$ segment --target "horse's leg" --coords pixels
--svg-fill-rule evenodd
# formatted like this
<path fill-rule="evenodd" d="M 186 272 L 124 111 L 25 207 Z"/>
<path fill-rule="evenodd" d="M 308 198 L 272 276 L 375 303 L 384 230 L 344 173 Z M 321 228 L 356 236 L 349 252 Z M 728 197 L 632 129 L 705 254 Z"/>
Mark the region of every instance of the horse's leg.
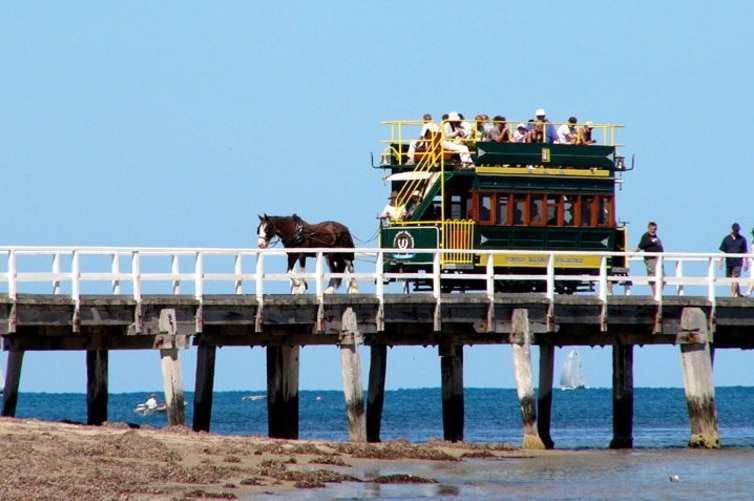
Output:
<path fill-rule="evenodd" d="M 291 294 L 301 294 L 305 292 L 307 288 L 306 280 L 295 277 L 295 270 L 294 270 L 297 260 L 300 273 L 305 273 L 305 269 L 304 265 L 305 261 L 305 257 L 296 255 L 289 255 L 288 262 L 288 272 L 291 276 Z"/>
<path fill-rule="evenodd" d="M 341 259 L 333 255 L 329 255 L 327 261 L 328 267 L 331 273 L 343 273 L 345 266 Z M 328 287 L 325 289 L 324 293 L 329 294 L 334 293 L 336 289 L 341 285 L 342 279 L 338 277 L 331 277 L 328 283 Z"/>
<path fill-rule="evenodd" d="M 359 292 L 357 280 L 354 276 L 355 272 L 353 261 L 349 260 L 345 260 L 347 270 L 351 275 L 348 282 L 348 287 L 347 292 L 350 294 Z"/>

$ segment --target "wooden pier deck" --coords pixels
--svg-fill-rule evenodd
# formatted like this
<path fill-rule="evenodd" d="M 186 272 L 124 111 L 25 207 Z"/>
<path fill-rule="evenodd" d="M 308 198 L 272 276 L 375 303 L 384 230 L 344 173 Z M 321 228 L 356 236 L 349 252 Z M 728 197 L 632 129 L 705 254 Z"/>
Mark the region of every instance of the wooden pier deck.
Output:
<path fill-rule="evenodd" d="M 324 295 L 318 292 L 329 276 L 321 272 L 311 277 L 317 284 L 314 295 L 264 294 L 263 281 L 271 278 L 257 263 L 253 274 L 245 274 L 239 265 L 238 252 L 254 254 L 262 251 L 226 251 L 233 259 L 233 272 L 209 272 L 195 253 L 182 250 L 160 251 L 159 256 L 174 256 L 186 251 L 196 265 L 190 273 L 182 273 L 171 258 L 171 272 L 143 272 L 133 250 L 121 253 L 132 261 L 129 270 L 85 271 L 72 252 L 70 270 L 62 271 L 60 259 L 53 257 L 52 271 L 23 273 L 10 256 L 4 270 L 0 260 L 0 331 L 4 350 L 9 352 L 2 415 L 15 415 L 23 354 L 35 350 L 86 350 L 88 423 L 95 424 L 107 421 L 107 370 L 109 350 L 150 349 L 161 351 L 170 424 L 185 422 L 179 352 L 192 344 L 198 347 L 193 429 L 210 430 L 216 347 L 230 346 L 263 346 L 267 353 L 269 435 L 274 437 L 298 438 L 298 362 L 300 346 L 329 344 L 340 348 L 350 440 L 379 440 L 388 346 L 433 346 L 441 359 L 444 437 L 454 441 L 463 440 L 463 347 L 467 345 L 511 344 L 526 447 L 553 447 L 549 432 L 555 347 L 569 345 L 611 346 L 613 351 L 613 447 L 632 447 L 633 383 L 633 345 L 671 344 L 680 346 L 693 446 L 716 447 L 720 445 L 712 381 L 712 349 L 754 349 L 754 299 L 715 296 L 715 290 L 729 286 L 729 280 L 710 277 L 706 265 L 703 277 L 662 277 L 674 285 L 676 294 L 634 295 L 608 295 L 605 286 L 591 295 L 465 293 L 386 293 L 378 269 L 359 277 L 378 285 L 369 293 Z M 368 400 L 364 405 L 360 348 L 369 347 Z M 169 284 L 173 294 L 142 294 L 143 282 L 152 279 Z M 81 294 L 85 280 L 106 282 L 113 289 L 109 293 Z M 24 281 L 52 283 L 53 294 L 21 292 Z M 232 284 L 233 294 L 207 293 L 207 282 L 220 279 Z M 539 381 L 532 381 L 531 345 L 539 346 Z M 702 288 L 706 295 L 677 295 L 685 284 Z M 110 249 L 86 250 L 90 254 L 116 256 L 121 251 Z M 247 295 L 241 290 L 244 283 L 255 283 L 255 291 Z M 180 283 L 192 283 L 191 293 L 180 293 Z M 634 277 L 633 284 L 647 283 L 652 277 Z M 72 251 L 47 250 L 55 257 Z M 127 294 L 119 288 L 124 282 L 132 285 Z M 607 277 L 594 277 L 603 287 Z M 286 275 L 272 275 L 278 281 L 287 279 Z"/>

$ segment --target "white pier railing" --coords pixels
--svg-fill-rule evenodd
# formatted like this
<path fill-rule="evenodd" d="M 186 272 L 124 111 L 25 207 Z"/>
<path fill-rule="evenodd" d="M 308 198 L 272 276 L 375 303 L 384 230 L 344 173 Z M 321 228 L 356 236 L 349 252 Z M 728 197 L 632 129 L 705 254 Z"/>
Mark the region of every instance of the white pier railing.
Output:
<path fill-rule="evenodd" d="M 470 251 L 421 249 L 421 253 L 433 256 L 432 271 L 417 273 L 384 273 L 383 266 L 385 255 L 394 252 L 388 249 L 356 249 L 356 271 L 354 275 L 330 273 L 322 256 L 333 249 L 311 249 L 317 258 L 308 260 L 306 271 L 298 271 L 291 275 L 286 273 L 287 257 L 285 249 L 152 248 L 63 247 L 0 247 L 0 293 L 12 298 L 22 293 L 66 295 L 77 301 L 83 294 L 104 294 L 129 295 L 139 301 L 143 294 L 192 295 L 201 300 L 205 294 L 253 294 L 261 301 L 265 295 L 290 293 L 290 278 L 305 279 L 310 283 L 309 293 L 323 296 L 330 277 L 340 277 L 345 281 L 338 292 L 345 292 L 348 279 L 355 278 L 361 292 L 381 296 L 387 292 L 402 292 L 401 282 L 419 279 L 432 284 L 430 294 L 440 297 L 442 281 L 474 278 L 482 282 L 487 295 L 494 297 L 495 281 L 522 280 L 544 282 L 545 296 L 554 299 L 557 282 L 588 282 L 594 283 L 594 293 L 605 302 L 611 291 L 615 293 L 652 295 L 659 302 L 667 295 L 705 295 L 713 304 L 719 296 L 730 296 L 730 284 L 738 280 L 744 293 L 751 279 L 748 275 L 738 279 L 726 278 L 721 262 L 726 255 L 718 253 L 664 253 L 655 255 L 659 258 L 656 276 L 646 276 L 643 258 L 650 254 L 561 251 L 526 251 L 525 254 L 548 260 L 545 274 L 497 275 L 490 264 L 483 273 L 468 275 L 440 273 L 441 254 Z M 586 255 L 599 258 L 602 264 L 598 275 L 560 275 L 554 264 L 559 259 Z M 629 277 L 608 275 L 607 259 L 614 256 L 626 256 L 630 271 Z M 522 251 L 472 251 L 482 257 L 482 262 L 492 262 L 491 256 L 510 254 L 522 255 Z M 652 283 L 663 283 L 654 292 L 648 286 Z M 740 255 L 748 262 L 752 255 Z"/>

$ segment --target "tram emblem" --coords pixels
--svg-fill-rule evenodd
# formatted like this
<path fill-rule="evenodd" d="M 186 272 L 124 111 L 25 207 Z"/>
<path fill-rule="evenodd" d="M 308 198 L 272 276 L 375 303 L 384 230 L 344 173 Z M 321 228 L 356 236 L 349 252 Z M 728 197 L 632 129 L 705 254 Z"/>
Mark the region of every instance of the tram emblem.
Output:
<path fill-rule="evenodd" d="M 414 245 L 415 245 L 413 236 L 409 232 L 405 231 L 399 231 L 395 236 L 393 240 L 393 247 L 399 249 L 403 250 L 407 250 L 414 249 Z M 405 253 L 396 254 L 392 257 L 400 259 L 411 259 L 416 255 L 413 253 Z"/>

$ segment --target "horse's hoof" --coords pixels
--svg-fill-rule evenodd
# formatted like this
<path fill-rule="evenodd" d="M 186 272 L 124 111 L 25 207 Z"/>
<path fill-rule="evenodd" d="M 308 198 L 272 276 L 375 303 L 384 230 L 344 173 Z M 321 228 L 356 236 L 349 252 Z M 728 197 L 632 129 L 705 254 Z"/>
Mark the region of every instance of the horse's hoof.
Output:
<path fill-rule="evenodd" d="M 359 293 L 359 291 L 358 287 L 352 286 L 354 287 L 349 287 L 347 292 L 349 293 L 347 294 L 355 294 Z"/>
<path fill-rule="evenodd" d="M 335 291 L 334 287 L 330 286 L 332 287 L 328 287 L 322 292 L 325 294 L 333 294 Z"/>

